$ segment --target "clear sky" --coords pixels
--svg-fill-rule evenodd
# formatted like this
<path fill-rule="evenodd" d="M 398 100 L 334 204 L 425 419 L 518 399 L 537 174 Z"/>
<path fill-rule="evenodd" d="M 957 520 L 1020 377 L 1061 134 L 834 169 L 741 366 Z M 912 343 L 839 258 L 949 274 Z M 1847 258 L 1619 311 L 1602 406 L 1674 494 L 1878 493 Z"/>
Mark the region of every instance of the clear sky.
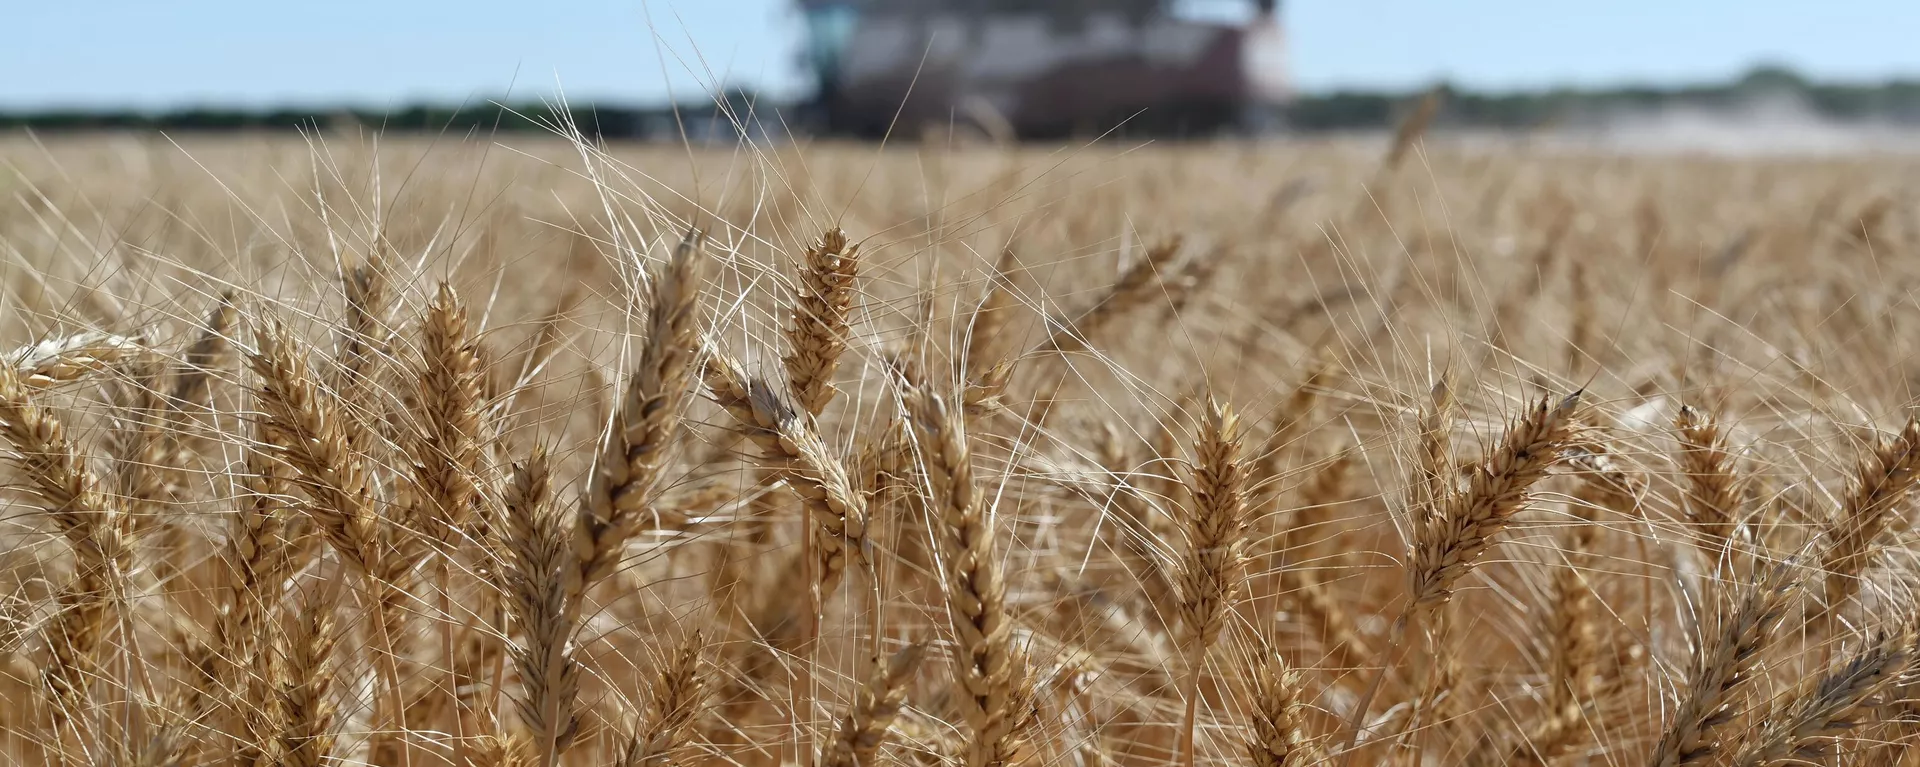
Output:
<path fill-rule="evenodd" d="M 156 108 L 194 104 L 244 106 L 350 104 L 376 107 L 421 99 L 438 102 L 552 94 L 557 83 L 571 100 L 658 101 L 672 88 L 684 99 L 720 83 L 744 83 L 792 94 L 805 83 L 796 65 L 800 20 L 784 0 L 330 0 L 302 3 L 280 0 L 0 0 L 0 108 L 67 106 Z M 1445 77 L 1466 86 L 1500 88 L 1721 79 L 1760 61 L 1785 63 L 1817 77 L 1859 79 L 1920 74 L 1920 0 L 1600 0 L 1576 2 L 1528 0 L 1293 0 L 1284 3 L 1298 84 L 1311 91 L 1341 86 L 1410 87 Z M 1188 0 L 1206 6 L 1232 0 Z"/>

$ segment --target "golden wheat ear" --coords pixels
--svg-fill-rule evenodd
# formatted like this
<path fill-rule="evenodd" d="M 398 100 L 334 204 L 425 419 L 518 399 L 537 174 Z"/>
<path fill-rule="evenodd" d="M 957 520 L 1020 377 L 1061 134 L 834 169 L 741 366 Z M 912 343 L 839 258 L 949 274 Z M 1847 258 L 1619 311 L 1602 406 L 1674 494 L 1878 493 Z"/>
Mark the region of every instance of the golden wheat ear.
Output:
<path fill-rule="evenodd" d="M 629 539 L 639 531 L 673 458 L 684 403 L 692 390 L 705 321 L 699 307 L 705 236 L 697 230 L 690 230 L 651 280 L 646 313 L 646 339 L 602 447 L 578 512 L 576 549 L 581 570 L 578 587 L 585 590 L 610 575 L 618 565 Z"/>
<path fill-rule="evenodd" d="M 1251 720 L 1245 734 L 1244 746 L 1249 762 L 1256 767 L 1303 767 L 1320 764 L 1323 757 L 1316 751 L 1306 731 L 1305 680 L 1275 652 L 1263 652 L 1249 683 Z"/>
<path fill-rule="evenodd" d="M 1238 596 L 1245 574 L 1244 548 L 1248 524 L 1246 491 L 1249 468 L 1243 460 L 1239 419 L 1230 408 L 1210 398 L 1194 446 L 1195 460 L 1188 483 L 1192 502 L 1185 514 L 1186 552 L 1178 572 L 1179 618 L 1186 637 L 1188 669 L 1185 718 L 1182 731 L 1184 764 L 1190 767 L 1196 762 L 1195 734 L 1200 679 L 1208 650 L 1217 641 Z"/>
<path fill-rule="evenodd" d="M 1865 639 L 1855 652 L 1791 695 L 1766 717 L 1758 737 L 1748 740 L 1731 764 L 1741 767 L 1758 767 L 1787 763 L 1814 762 L 1822 758 L 1831 740 L 1860 726 L 1855 717 L 1873 697 L 1911 670 L 1914 636 L 1911 625 L 1880 631 Z"/>
<path fill-rule="evenodd" d="M 470 331 L 465 303 L 449 284 L 442 282 L 419 320 L 419 341 L 414 378 L 417 425 L 405 442 L 412 469 L 413 502 L 417 508 L 408 514 L 431 539 L 451 547 L 457 531 L 468 525 L 484 471 L 487 437 L 483 421 L 484 387 L 481 349 Z"/>
<path fill-rule="evenodd" d="M 1691 524 L 1699 551 L 1710 563 L 1719 561 L 1729 545 L 1741 511 L 1741 482 L 1728 447 L 1727 436 L 1719 418 L 1709 412 L 1690 406 L 1683 406 L 1676 417 L 1675 426 L 1681 447 L 1678 460 L 1685 477 L 1684 493 L 1687 520 Z"/>
<path fill-rule="evenodd" d="M 6 355 L 4 363 L 26 387 L 41 389 L 76 382 L 103 371 L 146 351 L 144 343 L 137 338 L 96 331 L 54 338 L 17 349 Z"/>
<path fill-rule="evenodd" d="M 1825 578 L 1823 600 L 1810 620 L 1832 613 L 1859 590 L 1861 578 L 1879 545 L 1883 533 L 1911 495 L 1920 476 L 1920 418 L 1910 419 L 1898 436 L 1875 447 L 1857 466 L 1848 492 L 1822 534 L 1825 543 L 1820 562 Z"/>
<path fill-rule="evenodd" d="M 955 681 L 961 693 L 959 703 L 971 731 L 964 758 L 968 767 L 998 767 L 1014 760 L 1020 748 L 1020 712 L 1016 711 L 1015 649 L 1012 643 L 1012 625 L 1005 607 L 1006 593 L 990 511 L 975 484 L 972 456 L 961 415 L 947 399 L 924 387 L 910 393 L 909 405 L 924 465 L 936 540 L 940 549 L 949 618 L 955 637 Z"/>
<path fill-rule="evenodd" d="M 68 438 L 64 422 L 35 401 L 28 383 L 13 367 L 0 366 L 0 435 L 14 455 L 15 467 L 31 503 L 45 512 L 73 552 L 73 575 L 54 597 L 59 611 L 42 632 L 48 659 L 40 674 L 50 718 L 48 743 L 68 744 L 66 728 L 73 715 L 85 710 L 90 680 L 98 675 L 99 651 L 128 591 L 127 578 L 134 568 L 131 519 L 114 497 L 105 493 L 102 479 L 91 468 L 88 456 Z"/>
<path fill-rule="evenodd" d="M 694 724 L 706 709 L 711 670 L 705 658 L 704 633 L 695 630 L 689 634 L 678 648 L 662 663 L 654 677 L 645 714 L 636 725 L 620 758 L 617 767 L 669 767 L 678 763 L 678 756 L 686 747 Z"/>
<path fill-rule="evenodd" d="M 918 672 L 928 646 L 925 641 L 909 644 L 889 657 L 875 659 L 872 671 L 858 693 L 853 705 L 842 718 L 822 764 L 826 767 L 875 767 L 879 749 L 892 725 L 904 706 L 908 687 Z"/>
<path fill-rule="evenodd" d="M 291 767 L 324 767 L 334 762 L 337 737 L 336 708 L 333 692 L 339 665 L 334 656 L 340 635 L 333 606 L 322 599 L 308 605 L 287 635 L 274 668 L 272 686 L 275 690 L 274 737 L 257 750 L 268 758 Z"/>
<path fill-rule="evenodd" d="M 835 227 L 823 234 L 818 243 L 807 248 L 800 271 L 793 317 L 786 329 L 788 352 L 784 361 L 797 405 L 813 416 L 820 416 L 838 393 L 832 381 L 847 347 L 860 264 L 860 246 L 849 242 L 844 232 Z"/>
<path fill-rule="evenodd" d="M 1341 748 L 1343 763 L 1352 765 L 1360 749 L 1356 745 L 1370 706 L 1389 668 L 1398 662 L 1406 634 L 1422 620 L 1437 613 L 1451 601 L 1456 583 L 1476 566 L 1495 538 L 1529 502 L 1531 490 L 1561 458 L 1575 427 L 1581 391 L 1555 402 L 1543 397 L 1510 424 L 1497 447 L 1474 468 L 1466 489 L 1450 494 L 1425 524 L 1416 527 L 1407 562 L 1408 601 L 1390 629 L 1389 642 L 1395 646 L 1374 673 L 1350 716 Z"/>
<path fill-rule="evenodd" d="M 1467 489 L 1451 495 L 1429 522 L 1416 531 L 1410 563 L 1410 609 L 1418 613 L 1435 609 L 1449 601 L 1453 587 L 1477 562 L 1496 536 L 1530 500 L 1530 491 L 1559 459 L 1573 430 L 1581 393 L 1574 393 L 1556 404 L 1543 398 L 1510 426 L 1496 449 L 1472 472 Z"/>
<path fill-rule="evenodd" d="M 537 450 L 514 466 L 503 500 L 504 544 L 502 575 L 508 617 L 520 640 L 509 651 L 522 688 L 515 701 L 540 764 L 553 767 L 573 744 L 581 726 L 576 711 L 582 669 L 573 654 L 572 639 L 577 626 L 578 604 L 571 599 L 579 572 L 572 534 L 563 515 L 552 507 L 551 464 L 544 450 Z"/>
<path fill-rule="evenodd" d="M 1763 653 L 1772 641 L 1801 584 L 1797 570 L 1802 564 L 1791 559 L 1761 571 L 1758 580 L 1737 586 L 1741 590 L 1729 608 L 1715 614 L 1698 638 L 1686 678 L 1687 687 L 1670 717 L 1661 738 L 1646 762 L 1652 767 L 1677 767 L 1708 762 L 1728 748 L 1725 730 L 1735 717 L 1736 693 L 1759 669 Z"/>

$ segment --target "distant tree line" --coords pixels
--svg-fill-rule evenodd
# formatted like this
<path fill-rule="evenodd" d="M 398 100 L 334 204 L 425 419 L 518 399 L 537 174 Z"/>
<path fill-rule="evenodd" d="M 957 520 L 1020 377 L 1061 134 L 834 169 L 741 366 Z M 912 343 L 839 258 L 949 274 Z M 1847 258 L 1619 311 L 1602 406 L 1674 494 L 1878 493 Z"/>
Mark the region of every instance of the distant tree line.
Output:
<path fill-rule="evenodd" d="M 1568 88 L 1508 93 L 1484 93 L 1457 89 L 1443 83 L 1437 87 L 1444 100 L 1437 122 L 1447 126 L 1521 129 L 1576 124 L 1608 114 L 1682 107 L 1706 110 L 1733 110 L 1770 100 L 1787 100 L 1821 117 L 1839 121 L 1874 121 L 1920 125 L 1920 79 L 1897 79 L 1876 83 L 1816 83 L 1782 67 L 1762 66 L 1728 83 L 1665 87 L 1643 86 L 1585 89 Z M 1306 95 L 1287 108 L 1286 124 L 1300 130 L 1343 130 L 1376 128 L 1391 124 L 1411 102 L 1407 94 L 1353 91 Z"/>
<path fill-rule="evenodd" d="M 559 108 L 547 103 L 502 104 L 489 102 L 456 107 L 419 105 L 397 110 L 345 109 L 289 109 L 253 110 L 200 108 L 161 112 L 94 110 L 0 112 L 0 129 L 57 132 L 100 130 L 155 130 L 179 133 L 199 132 L 324 130 L 352 127 L 397 132 L 441 134 L 550 132 L 569 125 L 594 138 L 732 139 L 744 124 L 747 131 L 778 135 L 809 130 L 810 104 L 769 104 L 748 89 L 730 89 L 719 99 L 676 107 L 593 104 Z M 1578 123 L 1616 112 L 1681 107 L 1711 110 L 1737 108 L 1767 99 L 1788 99 L 1819 116 L 1842 121 L 1873 121 L 1920 125 L 1920 79 L 1898 79 L 1876 83 L 1816 83 L 1784 68 L 1766 65 L 1727 83 L 1667 87 L 1641 86 L 1492 93 L 1437 86 L 1443 97 L 1439 126 L 1520 130 Z M 1278 123 L 1292 130 L 1311 132 L 1376 129 L 1392 125 L 1417 94 L 1383 91 L 1338 91 L 1302 94 L 1282 110 Z"/>

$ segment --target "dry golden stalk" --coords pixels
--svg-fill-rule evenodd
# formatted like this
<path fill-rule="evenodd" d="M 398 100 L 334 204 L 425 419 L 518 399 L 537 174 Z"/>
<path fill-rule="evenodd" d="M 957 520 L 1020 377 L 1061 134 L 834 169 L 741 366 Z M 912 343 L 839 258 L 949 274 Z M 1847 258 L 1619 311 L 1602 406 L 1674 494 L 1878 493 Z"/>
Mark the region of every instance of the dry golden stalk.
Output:
<path fill-rule="evenodd" d="M 1409 600 L 1390 630 L 1392 644 L 1399 646 L 1410 628 L 1449 603 L 1454 587 L 1492 544 L 1492 540 L 1530 500 L 1530 490 L 1561 457 L 1573 429 L 1581 392 L 1575 392 L 1556 405 L 1544 397 L 1509 427 L 1496 451 L 1473 469 L 1467 489 L 1450 495 L 1427 523 L 1417 527 L 1407 566 Z M 1377 668 L 1350 715 L 1342 745 L 1344 764 L 1351 765 L 1360 749 L 1354 747 L 1372 702 L 1389 667 L 1398 662 L 1399 652 L 1390 651 L 1385 663 Z"/>
<path fill-rule="evenodd" d="M 581 570 L 579 588 L 584 589 L 605 578 L 618 565 L 627 542 L 647 520 L 651 499 L 667 469 L 697 362 L 703 323 L 698 304 L 705 236 L 697 230 L 690 230 L 652 281 L 647 312 L 647 337 L 600 455 L 580 512 L 577 546 Z"/>
<path fill-rule="evenodd" d="M 227 573 L 225 601 L 216 628 L 221 657 L 229 664 L 228 675 L 221 680 L 240 694 L 241 677 L 251 667 L 262 628 L 260 623 L 282 590 L 283 583 L 298 567 L 284 508 L 291 490 L 280 465 L 270 460 L 261 448 L 251 447 L 246 451 L 246 473 L 236 479 L 242 489 L 223 552 Z"/>
<path fill-rule="evenodd" d="M 1005 591 L 990 513 L 975 484 L 970 450 L 961 416 L 940 396 L 925 388 L 913 393 L 911 408 L 927 479 L 937 540 L 941 551 L 948 610 L 956 641 L 955 678 L 960 705 L 971 731 L 964 763 L 969 767 L 1003 767 L 1012 763 L 1021 747 L 1015 678 L 1017 657 L 1012 646 L 1011 625 L 1005 607 Z"/>
<path fill-rule="evenodd" d="M 1417 614 L 1438 608 L 1450 599 L 1454 585 L 1492 544 L 1492 540 L 1528 502 L 1530 490 L 1559 459 L 1567 443 L 1580 395 L 1577 391 L 1556 405 L 1543 398 L 1509 428 L 1497 450 L 1473 470 L 1466 490 L 1449 496 L 1432 519 L 1417 530 L 1409 566 L 1409 610 Z"/>
<path fill-rule="evenodd" d="M 1821 568 L 1826 577 L 1823 605 L 1827 612 L 1836 609 L 1860 588 L 1860 575 L 1871 561 L 1877 540 L 1914 488 L 1916 478 L 1920 476 L 1920 419 L 1910 419 L 1898 437 L 1877 447 L 1858 467 L 1848 492 L 1824 533 L 1826 544 L 1821 553 Z"/>
<path fill-rule="evenodd" d="M 1194 735 L 1201 677 L 1206 655 L 1223 630 L 1227 613 L 1232 609 L 1245 575 L 1244 547 L 1248 522 L 1245 494 L 1248 468 L 1242 460 L 1238 416 L 1228 407 L 1210 398 L 1194 447 L 1196 459 L 1188 482 L 1193 504 L 1186 511 L 1186 553 L 1178 573 L 1179 618 L 1186 635 L 1188 662 L 1185 719 L 1182 732 L 1182 752 L 1187 767 L 1196 762 Z"/>
<path fill-rule="evenodd" d="M 342 417 L 334 398 L 317 386 L 311 374 L 306 348 L 283 323 L 273 319 L 257 334 L 256 350 L 248 355 L 248 365 L 262 381 L 257 396 L 265 416 L 259 425 L 266 444 L 297 472 L 291 482 L 313 501 L 304 507 L 342 559 L 375 579 L 386 573 L 387 554 L 373 507 L 374 499 L 354 437 L 369 439 Z"/>
<path fill-rule="evenodd" d="M 876 659 L 872 672 L 859 692 L 854 704 L 840 721 L 836 735 L 823 760 L 824 767 L 875 767 L 878 750 L 889 729 L 904 705 L 908 686 L 919 669 L 927 646 L 925 642 L 916 642 L 903 648 L 887 659 Z"/>
<path fill-rule="evenodd" d="M 80 380 L 146 351 L 140 339 L 94 331 L 45 341 L 16 349 L 7 355 L 5 365 L 25 387 L 40 389 Z"/>
<path fill-rule="evenodd" d="M 1422 735 L 1426 736 L 1428 749 L 1451 751 L 1454 745 L 1447 740 L 1459 724 L 1454 720 L 1461 715 L 1461 700 L 1467 693 L 1468 681 L 1462 678 L 1451 613 L 1443 608 L 1428 629 L 1427 653 L 1414 697 L 1405 703 L 1407 713 L 1395 739 L 1395 745 L 1401 755 L 1410 756 L 1420 751 L 1418 745 Z"/>
<path fill-rule="evenodd" d="M 510 651 L 523 690 L 517 702 L 521 718 L 532 732 L 532 744 L 543 765 L 553 767 L 571 745 L 580 727 L 575 711 L 581 670 L 573 655 L 571 640 L 577 624 L 577 605 L 569 600 L 569 585 L 579 572 L 571 537 L 562 514 L 551 507 L 550 465 L 544 451 L 537 450 L 525 460 L 515 464 L 504 498 L 504 544 L 502 576 L 508 614 L 522 641 Z"/>
<path fill-rule="evenodd" d="M 695 631 L 659 670 L 653 682 L 652 694 L 645 715 L 634 731 L 616 767 L 672 767 L 678 763 L 677 754 L 686 743 L 691 727 L 705 708 L 708 669 L 704 661 L 703 634 Z"/>
<path fill-rule="evenodd" d="M 1749 741 L 1732 763 L 1738 767 L 1757 767 L 1786 763 L 1819 763 L 1825 742 L 1860 725 L 1852 718 L 1875 694 L 1891 685 L 1910 665 L 1913 642 L 1911 629 L 1904 629 L 1879 632 L 1854 654 L 1799 691 L 1767 717 L 1758 737 Z"/>
<path fill-rule="evenodd" d="M 1570 260 L 1568 277 L 1571 295 L 1571 319 L 1568 334 L 1568 375 L 1575 375 L 1585 370 L 1590 360 L 1598 359 L 1602 351 L 1602 342 L 1596 331 L 1594 292 L 1597 288 L 1588 272 L 1588 265 L 1585 259 L 1576 258 Z"/>
<path fill-rule="evenodd" d="M 274 743 L 262 744 L 261 750 L 270 756 L 273 762 L 294 767 L 325 767 L 333 763 L 336 738 L 332 689 L 337 669 L 331 658 L 338 639 L 332 607 L 327 604 L 309 604 L 281 652 L 281 661 L 273 666 L 276 714 Z"/>
<path fill-rule="evenodd" d="M 74 576 L 56 600 L 61 610 L 45 631 L 51 660 L 41 674 L 51 699 L 56 729 L 80 706 L 86 683 L 97 663 L 96 653 L 121 602 L 126 578 L 133 567 L 128 516 L 102 490 L 101 483 L 75 444 L 67 438 L 62 423 L 34 401 L 27 386 L 13 368 L 0 366 L 0 434 L 14 453 L 19 474 L 24 478 L 24 489 L 47 514 L 74 552 Z"/>
<path fill-rule="evenodd" d="M 1194 653 L 1201 654 L 1217 640 L 1244 576 L 1244 547 L 1247 522 L 1245 495 L 1247 468 L 1242 460 L 1238 416 L 1228 407 L 1210 400 L 1194 447 L 1196 459 L 1189 482 L 1193 503 L 1186 515 L 1186 553 L 1179 572 L 1180 618 Z"/>
<path fill-rule="evenodd" d="M 1699 636 L 1687 677 L 1687 689 L 1666 726 L 1663 736 L 1648 758 L 1649 767 L 1676 767 L 1707 762 L 1723 750 L 1720 731 L 1733 717 L 1734 691 L 1751 678 L 1800 584 L 1793 572 L 1798 563 L 1789 560 L 1767 569 L 1759 581 L 1749 584 L 1731 609 L 1718 615 L 1717 624 L 1703 630 Z"/>
<path fill-rule="evenodd" d="M 817 542 L 823 568 L 816 576 L 825 593 L 845 574 L 849 548 L 857 558 L 865 559 L 869 543 L 866 536 L 867 509 L 865 495 L 856 489 L 842 462 L 830 452 L 803 411 L 798 410 L 766 380 L 749 377 L 734 360 L 716 354 L 707 367 L 706 381 L 714 400 L 733 417 L 739 430 L 759 448 L 762 460 L 777 462 L 815 521 L 828 534 Z"/>
<path fill-rule="evenodd" d="M 1287 666 L 1285 660 L 1276 653 L 1264 652 L 1251 682 L 1251 721 L 1244 744 L 1253 767 L 1301 767 L 1318 764 L 1320 760 L 1305 731 L 1304 683 L 1299 674 Z"/>
<path fill-rule="evenodd" d="M 1693 526 L 1700 551 L 1711 560 L 1718 560 L 1728 544 L 1739 518 L 1741 489 L 1733 458 L 1728 451 L 1726 437 L 1716 415 L 1691 406 L 1682 406 L 1675 423 L 1681 446 L 1678 462 L 1686 478 L 1685 495 L 1688 522 Z"/>
<path fill-rule="evenodd" d="M 1181 241 L 1177 237 L 1151 247 L 1119 277 L 1118 281 L 1091 307 L 1069 322 L 1054 321 L 1056 326 L 1047 340 L 1036 349 L 1037 353 L 1054 352 L 1070 353 L 1085 350 L 1093 335 L 1120 316 L 1150 301 L 1155 294 L 1150 288 L 1159 281 L 1163 272 L 1180 252 Z"/>
<path fill-rule="evenodd" d="M 486 444 L 481 415 L 484 404 L 483 375 L 478 343 L 469 332 L 466 307 L 452 287 L 443 281 L 420 321 L 420 344 L 416 383 L 416 412 L 419 428 L 407 445 L 412 467 L 414 518 L 430 538 L 448 544 L 456 538 L 456 531 L 466 527 L 479 490 Z"/>
<path fill-rule="evenodd" d="M 800 270 L 794 314 L 786 330 L 789 352 L 784 361 L 796 403 L 809 414 L 819 416 L 838 393 L 831 381 L 847 346 L 856 282 L 860 264 L 858 243 L 850 245 L 843 230 L 833 228 L 824 233 L 818 243 L 806 249 L 804 265 Z"/>
<path fill-rule="evenodd" d="M 256 333 L 256 350 L 248 355 L 248 365 L 262 382 L 255 396 L 263 413 L 259 426 L 263 443 L 294 470 L 290 482 L 312 501 L 303 507 L 342 560 L 359 573 L 374 618 L 373 629 L 379 648 L 385 695 L 378 699 L 384 708 L 379 718 L 400 725 L 380 736 L 375 748 L 388 747 L 392 734 L 404 734 L 404 702 L 399 653 L 409 612 L 407 582 L 414 563 L 389 527 L 383 530 L 374 509 L 375 500 L 362 450 L 374 440 L 357 420 L 344 417 L 336 398 L 317 386 L 310 373 L 307 350 L 282 322 L 274 318 Z"/>

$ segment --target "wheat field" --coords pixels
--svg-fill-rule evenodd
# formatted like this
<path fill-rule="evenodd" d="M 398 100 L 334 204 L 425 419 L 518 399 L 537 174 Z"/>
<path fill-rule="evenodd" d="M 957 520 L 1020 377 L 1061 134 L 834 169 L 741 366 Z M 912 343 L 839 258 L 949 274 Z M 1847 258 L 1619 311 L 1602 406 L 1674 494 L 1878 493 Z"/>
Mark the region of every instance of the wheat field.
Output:
<path fill-rule="evenodd" d="M 14 765 L 947 766 L 1920 764 L 1912 489 L 1919 463 L 1915 158 L 1636 156 L 1422 137 L 1413 125 L 1394 139 L 997 148 L 929 136 L 877 145 L 605 146 L 577 139 L 76 136 L 0 138 L 1 439 L 8 462 L 0 534 L 0 756 Z"/>

